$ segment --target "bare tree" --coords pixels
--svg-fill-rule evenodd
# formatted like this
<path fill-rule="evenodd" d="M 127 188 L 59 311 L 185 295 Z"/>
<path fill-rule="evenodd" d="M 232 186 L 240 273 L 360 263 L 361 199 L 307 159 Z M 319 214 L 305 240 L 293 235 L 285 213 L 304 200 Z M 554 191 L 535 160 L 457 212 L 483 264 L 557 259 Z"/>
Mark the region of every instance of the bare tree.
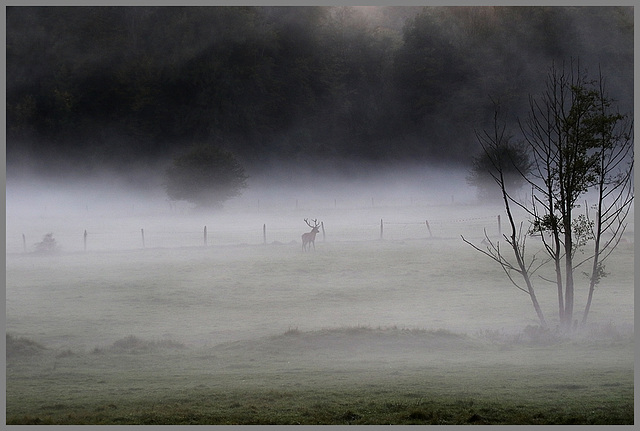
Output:
<path fill-rule="evenodd" d="M 476 132 L 476 137 L 483 150 L 485 157 L 491 167 L 486 171 L 496 183 L 500 191 L 507 215 L 507 219 L 510 227 L 510 233 L 502 235 L 513 253 L 513 260 L 500 249 L 500 242 L 490 238 L 485 231 L 484 250 L 462 237 L 463 241 L 499 264 L 513 285 L 518 289 L 528 295 L 536 312 L 541 325 L 546 327 L 546 321 L 542 310 L 536 296 L 532 276 L 536 269 L 532 266 L 536 261 L 535 255 L 527 265 L 527 258 L 525 252 L 526 234 L 523 230 L 523 223 L 517 224 L 512 213 L 511 203 L 515 201 L 508 192 L 508 185 L 514 182 L 505 180 L 505 171 L 513 167 L 515 163 L 504 156 L 510 154 L 499 150 L 506 146 L 509 138 L 505 131 L 507 127 L 499 122 L 499 105 L 494 101 L 494 122 L 492 131 Z M 514 272 L 520 275 L 524 283 L 524 287 L 512 276 Z M 520 173 L 525 176 L 524 172 Z"/>
<path fill-rule="evenodd" d="M 499 243 L 490 242 L 486 250 L 480 249 L 463 238 L 463 240 L 499 263 L 515 284 L 510 272 L 517 271 L 527 286 L 521 289 L 530 294 L 542 326 L 547 326 L 533 292 L 532 274 L 552 262 L 554 277 L 538 276 L 541 280 L 554 284 L 557 290 L 559 323 L 565 331 L 578 324 L 574 317 L 574 294 L 576 283 L 576 271 L 583 266 L 590 268 L 584 273 L 588 280 L 588 297 L 581 323 L 586 323 L 596 286 L 606 274 L 604 263 L 619 242 L 626 228 L 626 220 L 633 203 L 633 123 L 628 117 L 612 110 L 613 101 L 606 96 L 604 79 L 601 74 L 594 80 L 589 80 L 573 62 L 568 71 L 552 67 L 548 75 L 546 90 L 539 98 L 530 97 L 530 111 L 526 120 L 520 123 L 520 129 L 533 157 L 533 167 L 530 175 L 524 175 L 531 188 L 531 196 L 528 202 L 519 201 L 509 194 L 499 165 L 495 167 L 494 178 L 503 195 L 507 216 L 512 228 L 511 236 L 504 236 L 513 251 L 516 263 L 511 265 L 499 248 Z M 540 235 L 546 257 L 538 261 L 535 255 L 525 262 L 525 241 L 528 234 Z M 486 153 L 499 144 L 504 134 L 496 119 L 495 132 L 476 135 Z M 510 205 L 516 205 L 526 212 L 530 226 L 525 231 L 521 223 L 517 230 Z M 584 212 L 579 211 L 584 198 Z M 611 236 L 606 240 L 602 239 L 605 233 Z"/>

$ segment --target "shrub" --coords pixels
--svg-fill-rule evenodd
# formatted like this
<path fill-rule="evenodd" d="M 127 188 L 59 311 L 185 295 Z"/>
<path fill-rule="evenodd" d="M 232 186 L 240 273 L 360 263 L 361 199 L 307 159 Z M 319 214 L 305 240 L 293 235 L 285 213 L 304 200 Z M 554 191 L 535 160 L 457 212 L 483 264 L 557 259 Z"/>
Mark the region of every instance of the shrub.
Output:
<path fill-rule="evenodd" d="M 39 354 L 46 348 L 38 343 L 29 339 L 21 337 L 18 338 L 6 333 L 6 357 L 9 358 L 31 356 Z"/>
<path fill-rule="evenodd" d="M 36 244 L 36 251 L 39 253 L 53 253 L 57 251 L 57 245 L 56 241 L 53 237 L 53 233 L 48 233 L 44 236 L 42 241 Z"/>

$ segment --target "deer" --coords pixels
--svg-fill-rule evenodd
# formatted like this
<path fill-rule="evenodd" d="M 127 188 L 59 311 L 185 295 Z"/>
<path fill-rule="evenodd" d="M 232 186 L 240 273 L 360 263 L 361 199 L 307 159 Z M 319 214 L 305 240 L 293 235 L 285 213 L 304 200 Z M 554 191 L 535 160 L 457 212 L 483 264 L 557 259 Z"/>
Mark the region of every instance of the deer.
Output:
<path fill-rule="evenodd" d="M 304 219 L 307 225 L 313 229 L 309 232 L 302 234 L 302 247 L 303 251 L 310 250 L 310 246 L 312 243 L 315 251 L 315 239 L 316 235 L 319 231 L 320 225 L 316 219 L 312 220 L 315 225 L 311 225 L 308 220 L 309 219 Z"/>

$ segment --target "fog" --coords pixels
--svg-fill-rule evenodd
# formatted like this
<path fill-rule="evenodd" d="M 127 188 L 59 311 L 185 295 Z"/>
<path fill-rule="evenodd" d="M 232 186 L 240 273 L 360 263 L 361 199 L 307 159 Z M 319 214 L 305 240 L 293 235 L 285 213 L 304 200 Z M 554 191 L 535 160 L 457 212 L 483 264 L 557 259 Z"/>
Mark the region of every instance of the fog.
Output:
<path fill-rule="evenodd" d="M 466 184 L 466 171 L 459 167 L 407 165 L 403 168 L 396 166 L 376 171 L 364 166 L 302 169 L 284 164 L 276 170 L 249 172 L 248 188 L 238 197 L 225 202 L 223 209 L 206 211 L 196 209 L 193 204 L 183 201 L 169 201 L 164 190 L 162 171 L 136 171 L 127 175 L 105 172 L 95 177 L 76 179 L 58 179 L 21 176 L 15 179 L 9 178 L 6 186 L 7 253 L 24 251 L 23 233 L 36 243 L 44 233 L 54 232 L 62 251 L 77 251 L 82 244 L 72 238 L 86 229 L 89 235 L 117 231 L 126 227 L 130 232 L 160 224 L 164 230 L 199 229 L 208 224 L 210 229 L 226 232 L 256 229 L 266 223 L 283 229 L 288 222 L 291 230 L 289 241 L 299 240 L 298 230 L 306 228 L 303 218 L 339 217 L 339 225 L 356 227 L 362 224 L 378 223 L 381 217 L 388 216 L 404 221 L 406 211 L 420 223 L 436 207 L 437 218 L 448 218 L 453 215 L 443 214 L 440 207 L 449 206 L 454 213 L 456 206 L 478 204 L 475 189 Z M 173 238 L 163 245 L 181 244 L 181 238 Z M 262 236 L 239 242 L 262 243 Z M 103 241 L 99 249 L 109 248 L 111 241 Z"/>
<path fill-rule="evenodd" d="M 291 169 L 251 176 L 247 191 L 218 210 L 198 211 L 185 202 L 169 202 L 158 178 L 148 175 L 134 187 L 132 181 L 107 172 L 92 181 L 60 182 L 35 178 L 7 181 L 6 239 L 7 265 L 7 331 L 63 347 L 95 347 L 132 334 L 152 339 L 170 338 L 201 345 L 280 334 L 291 328 L 310 330 L 358 326 L 443 329 L 472 334 L 489 329 L 514 333 L 537 323 L 530 302 L 511 286 L 500 269 L 461 241 L 460 234 L 480 244 L 485 234 L 499 238 L 499 216 L 505 217 L 500 204 L 478 201 L 475 189 L 465 183 L 465 169 L 415 165 L 349 178 L 335 172 L 306 174 Z M 606 295 L 598 296 L 592 319 L 599 324 L 613 322 L 628 329 L 633 321 L 632 273 L 625 248 Z M 324 229 L 316 236 L 315 251 L 302 252 L 300 235 L 310 230 L 303 219 L 317 219 Z M 41 253 L 36 245 L 50 232 L 57 243 L 54 253 Z M 551 288 L 540 293 L 541 301 L 552 311 L 555 295 Z M 585 300 L 582 290 L 577 300 Z"/>

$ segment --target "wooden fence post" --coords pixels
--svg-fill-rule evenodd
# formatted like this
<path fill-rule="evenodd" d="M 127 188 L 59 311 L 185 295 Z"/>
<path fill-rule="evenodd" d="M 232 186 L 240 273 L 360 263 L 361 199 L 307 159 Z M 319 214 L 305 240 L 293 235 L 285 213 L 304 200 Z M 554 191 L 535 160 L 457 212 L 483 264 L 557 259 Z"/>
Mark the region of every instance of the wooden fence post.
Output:
<path fill-rule="evenodd" d="M 27 252 L 26 239 L 24 232 L 22 235 L 23 243 L 23 248 L 25 253 Z"/>
<path fill-rule="evenodd" d="M 497 216 L 497 220 L 498 226 L 499 236 L 502 237 L 501 224 L 501 216 L 499 215 Z"/>
<path fill-rule="evenodd" d="M 204 245 L 206 248 L 207 244 L 207 228 L 205 224 L 204 229 Z"/>
<path fill-rule="evenodd" d="M 382 241 L 383 237 L 383 219 L 381 219 L 380 224 L 380 238 Z"/>
<path fill-rule="evenodd" d="M 143 248 L 145 248 L 145 241 L 144 234 L 144 230 L 145 229 L 141 228 L 141 232 L 142 242 Z"/>
<path fill-rule="evenodd" d="M 86 253 L 87 249 L 87 235 L 88 235 L 86 230 L 85 228 L 83 237 L 84 243 L 84 250 Z"/>
<path fill-rule="evenodd" d="M 431 229 L 430 228 L 430 224 L 429 226 L 428 220 L 425 220 L 426 225 L 429 232 L 431 238 L 433 236 L 432 233 Z"/>
<path fill-rule="evenodd" d="M 323 222 L 321 222 L 322 231 L 323 235 L 323 242 L 327 241 L 326 240 L 326 238 L 324 226 Z"/>
<path fill-rule="evenodd" d="M 266 238 L 266 224 L 263 224 L 263 241 L 266 246 L 267 241 Z"/>

